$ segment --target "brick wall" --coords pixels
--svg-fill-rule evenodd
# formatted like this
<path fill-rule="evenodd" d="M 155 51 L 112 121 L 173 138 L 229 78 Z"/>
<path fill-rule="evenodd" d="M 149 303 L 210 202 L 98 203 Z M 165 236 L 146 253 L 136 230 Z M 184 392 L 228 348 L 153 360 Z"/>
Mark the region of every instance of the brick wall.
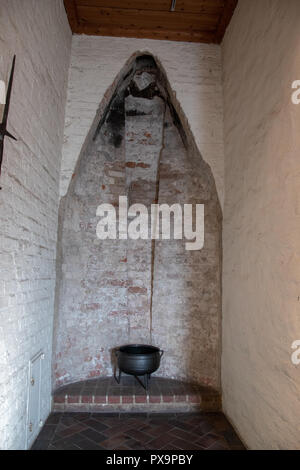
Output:
<path fill-rule="evenodd" d="M 18 139 L 17 143 L 6 138 L 1 180 L 0 205 L 0 449 L 25 449 L 25 439 L 28 369 L 29 359 L 41 349 L 45 352 L 42 382 L 42 418 L 46 417 L 50 409 L 51 383 L 50 377 L 51 363 L 57 222 L 59 181 L 67 78 L 71 43 L 71 36 L 62 0 L 1 0 L 0 33 L 1 51 L 0 64 L 0 78 L 7 81 L 13 55 L 17 55 L 16 69 L 9 121 L 9 129 Z"/>
<path fill-rule="evenodd" d="M 300 338 L 299 293 L 300 266 L 299 261 L 299 189 L 300 107 L 291 102 L 292 82 L 300 79 L 300 43 L 299 38 L 300 4 L 298 0 L 240 0 L 223 44 L 224 62 L 224 85 L 226 189 L 224 216 L 223 331 L 222 353 L 223 403 L 226 412 L 249 447 L 253 449 L 300 449 L 299 412 L 300 381 L 299 368 L 291 362 L 292 343 Z"/>
<path fill-rule="evenodd" d="M 92 131 L 101 119 L 102 125 L 99 133 L 91 132 L 77 166 L 68 193 L 61 201 L 59 239 L 59 252 L 57 278 L 57 304 L 55 320 L 54 374 L 55 386 L 99 376 L 111 375 L 114 361 L 112 349 L 126 343 L 153 343 L 166 351 L 158 375 L 189 380 L 216 387 L 220 386 L 221 252 L 221 212 L 213 176 L 208 166 L 201 158 L 178 102 L 172 102 L 170 86 L 164 76 L 160 77 L 157 67 L 151 66 L 152 82 L 142 91 L 136 88 L 136 82 L 143 72 L 146 81 L 151 73 L 138 69 L 144 60 L 130 61 L 123 70 L 117 88 L 112 88 L 104 101 L 111 104 L 93 123 Z M 120 196 L 127 195 L 129 205 L 142 202 L 148 209 L 156 201 L 160 204 L 205 204 L 205 243 L 202 251 L 186 251 L 184 240 L 161 240 L 153 243 L 149 240 L 99 240 L 96 236 L 96 226 L 100 219 L 95 215 L 99 204 L 108 203 L 118 208 Z M 137 66 L 138 72 L 129 72 Z"/>
<path fill-rule="evenodd" d="M 204 159 L 210 166 L 213 172 L 221 205 L 223 204 L 224 192 L 223 124 L 221 69 L 221 46 L 215 45 L 199 44 L 124 38 L 78 36 L 74 35 L 72 43 L 72 50 L 70 76 L 67 103 L 60 192 L 61 196 L 65 195 L 83 144 L 96 114 L 98 106 L 114 79 L 131 56 L 138 51 L 147 51 L 158 58 L 165 70 L 173 90 L 182 107 L 199 149 Z"/>

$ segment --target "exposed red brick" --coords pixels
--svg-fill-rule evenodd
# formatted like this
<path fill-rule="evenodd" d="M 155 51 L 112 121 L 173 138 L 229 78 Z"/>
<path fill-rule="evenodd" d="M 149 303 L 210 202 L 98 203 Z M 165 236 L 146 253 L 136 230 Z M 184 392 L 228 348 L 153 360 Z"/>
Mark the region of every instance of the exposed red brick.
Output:
<path fill-rule="evenodd" d="M 146 164 L 142 162 L 139 163 L 138 162 L 136 166 L 139 168 L 143 168 L 145 169 L 150 168 L 150 165 L 148 164 Z"/>
<path fill-rule="evenodd" d="M 133 403 L 133 396 L 122 396 L 122 403 L 126 404 L 127 403 Z"/>
<path fill-rule="evenodd" d="M 147 402 L 147 398 L 146 395 L 136 395 L 135 398 L 135 402 L 138 403 L 145 403 Z"/>
<path fill-rule="evenodd" d="M 54 403 L 65 403 L 65 396 L 63 395 L 58 395 L 54 396 Z"/>
<path fill-rule="evenodd" d="M 93 396 L 89 395 L 83 395 L 81 398 L 81 402 L 84 403 L 92 403 L 93 401 Z"/>
<path fill-rule="evenodd" d="M 160 394 L 159 396 L 151 396 L 150 394 L 149 398 L 149 402 L 152 403 L 161 403 L 161 398 Z"/>
<path fill-rule="evenodd" d="M 134 162 L 127 162 L 126 165 L 127 168 L 135 168 L 136 167 L 136 163 Z"/>
<path fill-rule="evenodd" d="M 128 281 L 124 280 L 115 280 L 117 279 L 108 281 L 108 284 L 112 285 L 110 286 L 119 287 L 127 287 L 129 283 Z"/>
<path fill-rule="evenodd" d="M 80 397 L 78 394 L 77 396 L 73 395 L 72 396 L 68 396 L 67 399 L 67 403 L 80 403 Z"/>
<path fill-rule="evenodd" d="M 175 402 L 186 402 L 186 395 L 175 395 Z"/>
<path fill-rule="evenodd" d="M 101 371 L 99 370 L 92 370 L 94 371 L 90 371 L 88 375 L 88 378 L 92 378 L 99 377 L 101 375 Z"/>
<path fill-rule="evenodd" d="M 191 403 L 201 403 L 201 395 L 188 395 L 188 401 Z"/>
<path fill-rule="evenodd" d="M 119 404 L 120 402 L 120 396 L 115 396 L 111 395 L 113 396 L 108 396 L 108 403 L 111 404 Z"/>
<path fill-rule="evenodd" d="M 104 396 L 96 395 L 94 398 L 94 403 L 103 404 L 107 403 L 106 402 L 106 396 Z"/>
<path fill-rule="evenodd" d="M 174 401 L 174 396 L 172 395 L 163 395 L 163 402 L 166 403 L 170 403 Z"/>
<path fill-rule="evenodd" d="M 129 287 L 128 292 L 132 294 L 147 294 L 147 288 L 135 286 L 136 287 Z"/>

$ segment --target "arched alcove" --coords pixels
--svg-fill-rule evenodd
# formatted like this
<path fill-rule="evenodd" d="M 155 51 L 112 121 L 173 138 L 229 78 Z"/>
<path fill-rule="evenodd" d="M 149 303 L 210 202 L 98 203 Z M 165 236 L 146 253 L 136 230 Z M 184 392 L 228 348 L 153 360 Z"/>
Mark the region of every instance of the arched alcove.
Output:
<path fill-rule="evenodd" d="M 147 53 L 136 53 L 126 64 L 107 93 L 83 148 L 68 192 L 61 202 L 58 241 L 57 280 L 54 331 L 54 373 L 55 387 L 80 380 L 112 374 L 112 349 L 124 343 L 154 343 L 166 352 L 158 375 L 173 378 L 186 379 L 218 388 L 220 379 L 221 303 L 221 245 L 222 217 L 214 180 L 210 169 L 200 155 L 180 105 L 172 93 L 165 73 L 158 59 Z M 96 235 L 96 227 L 99 219 L 96 215 L 97 207 L 104 202 L 118 208 L 120 196 L 127 196 L 129 205 L 142 202 L 150 211 L 151 204 L 205 204 L 205 242 L 202 251 L 186 251 L 185 240 L 99 240 Z"/>

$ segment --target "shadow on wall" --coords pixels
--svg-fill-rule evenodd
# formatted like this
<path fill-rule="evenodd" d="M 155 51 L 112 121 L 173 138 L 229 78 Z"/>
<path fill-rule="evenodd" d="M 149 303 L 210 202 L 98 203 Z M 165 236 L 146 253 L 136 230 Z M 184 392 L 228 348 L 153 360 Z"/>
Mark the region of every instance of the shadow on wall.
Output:
<path fill-rule="evenodd" d="M 104 97 L 92 127 L 84 145 L 67 195 L 61 200 L 58 240 L 56 302 L 54 328 L 54 387 L 77 381 L 112 374 L 111 349 L 126 343 L 152 343 L 166 351 L 158 374 L 172 378 L 185 379 L 220 388 L 221 300 L 221 248 L 222 216 L 212 172 L 201 156 L 180 106 L 174 96 L 162 67 L 157 59 L 146 53 L 136 53 L 126 64 Z M 129 205 L 141 203 L 151 212 L 151 204 L 205 204 L 205 242 L 202 251 L 186 251 L 185 240 L 97 239 L 96 228 L 100 218 L 95 215 L 99 204 L 108 203 L 119 209 L 119 196 L 127 196 Z"/>

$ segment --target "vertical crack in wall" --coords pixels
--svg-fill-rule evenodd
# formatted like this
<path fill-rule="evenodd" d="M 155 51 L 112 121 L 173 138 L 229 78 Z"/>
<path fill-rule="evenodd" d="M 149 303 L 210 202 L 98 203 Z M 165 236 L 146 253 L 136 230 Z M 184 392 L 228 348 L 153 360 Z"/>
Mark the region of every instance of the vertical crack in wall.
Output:
<path fill-rule="evenodd" d="M 158 202 L 159 182 L 159 170 L 160 158 L 163 146 L 163 134 L 166 104 L 166 100 L 160 89 L 159 80 L 159 69 L 151 56 L 142 56 L 137 59 L 135 69 L 126 92 L 125 102 L 126 114 L 126 179 L 128 190 L 128 205 L 141 203 L 148 208 L 148 214 L 151 214 L 151 205 Z M 128 253 L 131 263 L 128 280 L 129 288 L 128 314 L 131 320 L 130 338 L 131 342 L 152 342 L 152 308 L 154 264 L 155 247 L 152 242 L 149 229 L 150 239 L 132 241 Z"/>
<path fill-rule="evenodd" d="M 153 342 L 153 306 L 154 284 L 154 272 L 155 258 L 156 240 L 153 236 L 151 243 L 151 276 L 150 299 L 150 339 L 151 345 Z M 166 109 L 166 104 L 165 102 L 162 124 L 163 128 L 162 137 L 162 143 L 157 164 L 156 185 L 156 189 L 154 203 L 156 206 L 159 202 L 160 177 L 160 166 L 163 152 L 164 148 L 164 133 Z M 153 228 L 153 233 L 156 233 L 157 228 L 156 225 L 157 221 L 159 225 L 159 213 L 155 220 L 155 224 Z"/>

